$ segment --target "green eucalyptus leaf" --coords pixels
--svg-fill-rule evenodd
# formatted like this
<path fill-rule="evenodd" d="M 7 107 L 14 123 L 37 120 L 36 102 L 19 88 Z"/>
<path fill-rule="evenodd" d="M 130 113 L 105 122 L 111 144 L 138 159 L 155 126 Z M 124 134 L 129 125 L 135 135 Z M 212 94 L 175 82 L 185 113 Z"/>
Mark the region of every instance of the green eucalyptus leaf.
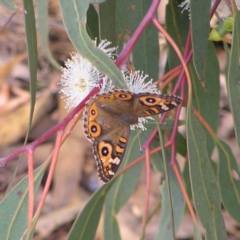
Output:
<path fill-rule="evenodd" d="M 229 65 L 227 79 L 228 92 L 229 100 L 233 116 L 235 132 L 239 147 L 240 147 L 240 116 L 239 112 L 240 92 L 240 85 L 238 81 L 239 80 L 240 72 L 240 12 L 238 11 L 236 15 L 234 17 L 234 25 L 232 37 L 231 54 L 230 52 Z"/>
<path fill-rule="evenodd" d="M 201 81 L 205 81 L 205 80 L 206 58 L 208 49 L 208 37 L 210 29 L 209 21 L 210 17 L 210 15 L 211 1 L 207 0 L 201 0 L 197 1 L 191 1 L 190 7 L 191 21 L 192 40 L 193 54 L 194 64 L 198 77 Z"/>
<path fill-rule="evenodd" d="M 26 230 L 27 225 L 28 205 L 28 193 L 29 179 L 27 175 L 26 177 L 19 182 L 4 198 L 0 203 L 0 225 L 1 239 L 7 240 L 20 239 L 24 234 Z M 42 179 L 44 172 L 45 174 L 46 167 L 47 166 L 43 165 L 39 167 L 34 171 L 34 194 L 36 195 L 38 189 Z"/>
<path fill-rule="evenodd" d="M 86 27 L 87 21 L 86 17 L 89 5 L 89 2 L 86 0 L 79 1 L 75 0 L 71 0 L 67 1 L 63 0 L 59 0 L 61 10 L 63 17 L 64 24 L 68 35 L 71 41 L 78 52 L 85 58 L 90 62 L 102 73 L 108 76 L 113 82 L 117 86 L 121 88 L 125 88 L 125 82 L 124 82 L 122 74 L 111 59 L 102 51 L 96 47 L 94 42 L 89 38 Z"/>
<path fill-rule="evenodd" d="M 97 229 L 102 211 L 102 209 L 104 205 L 107 192 L 111 189 L 113 182 L 114 184 L 114 178 L 113 180 L 107 184 L 103 185 L 91 198 L 87 203 L 83 210 L 80 212 L 73 225 L 69 233 L 67 240 L 94 240 Z"/>
<path fill-rule="evenodd" d="M 240 179 L 239 181 L 240 172 L 238 164 L 236 160 L 230 147 L 223 141 L 219 139 L 219 144 L 217 144 L 218 156 L 219 160 L 218 165 L 217 175 L 223 204 L 225 208 L 229 213 L 236 221 L 240 223 Z"/>
<path fill-rule="evenodd" d="M 197 214 L 200 219 L 203 226 L 205 230 L 205 235 L 206 239 L 216 240 L 223 239 L 225 240 L 227 238 L 226 231 L 223 219 L 221 212 L 221 206 L 220 195 L 214 172 L 209 158 L 207 153 L 206 144 L 206 138 L 205 134 L 193 113 L 191 109 L 191 104 L 189 104 L 187 111 L 187 142 L 189 161 L 189 171 L 191 184 L 192 194 L 194 204 Z"/>
<path fill-rule="evenodd" d="M 179 184 L 173 171 L 172 166 L 168 165 L 168 170 L 170 186 L 171 194 L 172 204 L 170 204 L 169 199 L 167 186 L 167 182 L 165 180 L 161 188 L 160 192 L 161 190 L 162 202 L 161 211 L 158 228 L 157 234 L 155 238 L 156 240 L 159 239 L 174 239 L 173 233 L 171 227 L 171 209 L 169 208 L 173 207 L 173 217 L 174 221 L 175 231 L 177 231 L 181 223 L 184 213 L 185 207 L 185 203 L 180 187 L 179 189 Z"/>

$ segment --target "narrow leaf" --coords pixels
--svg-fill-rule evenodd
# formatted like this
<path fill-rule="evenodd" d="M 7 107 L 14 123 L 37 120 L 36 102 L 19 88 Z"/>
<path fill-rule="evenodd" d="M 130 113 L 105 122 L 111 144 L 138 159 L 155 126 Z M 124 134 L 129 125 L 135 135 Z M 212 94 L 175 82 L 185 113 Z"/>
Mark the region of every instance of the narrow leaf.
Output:
<path fill-rule="evenodd" d="M 169 199 L 166 181 L 164 183 L 161 187 L 162 204 L 161 209 L 160 218 L 158 227 L 158 231 L 156 236 L 155 239 L 174 239 L 174 236 L 172 236 L 171 219 L 171 212 L 170 208 L 173 207 L 173 211 L 174 221 L 175 231 L 177 231 L 179 227 L 184 214 L 185 206 L 185 202 L 183 196 L 176 178 L 171 166 L 168 163 L 168 170 L 172 200 L 172 204 L 170 204 Z"/>
<path fill-rule="evenodd" d="M 191 1 L 190 7 L 191 21 L 192 38 L 193 54 L 194 63 L 197 74 L 199 79 L 201 80 L 205 80 L 206 57 L 207 56 L 208 46 L 208 37 L 210 29 L 209 21 L 210 17 L 210 13 L 211 1 L 207 0 L 200 0 L 198 1 Z"/>
<path fill-rule="evenodd" d="M 48 1 L 46 0 L 41 0 L 37 1 L 37 9 L 38 23 L 39 39 L 40 37 L 41 46 L 45 56 L 48 60 L 56 69 L 61 70 L 60 66 L 56 60 L 53 57 L 49 49 L 48 44 L 48 32 L 49 34 L 48 27 L 48 21 L 47 23 L 48 17 Z"/>
<path fill-rule="evenodd" d="M 150 24 L 150 25 L 146 27 L 140 38 L 138 40 L 134 48 L 132 56 L 133 58 L 134 69 L 144 71 L 144 73 L 148 75 L 155 80 L 158 79 L 159 73 L 159 48 L 158 33 L 154 26 Z M 138 27 L 141 21 L 145 15 L 151 5 L 151 1 L 141 0 L 136 1 L 132 0 L 127 1 L 116 1 L 116 8 L 117 30 L 116 28 L 120 50 L 125 43 L 127 39 L 131 38 L 132 35 Z"/>
<path fill-rule="evenodd" d="M 86 18 L 87 12 L 89 6 L 89 2 L 86 0 L 79 1 L 75 0 L 71 0 L 67 1 L 63 0 L 59 0 L 61 10 L 63 17 L 64 24 L 68 35 L 73 44 L 77 50 L 82 56 L 88 60 L 102 73 L 106 75 L 113 81 L 115 85 L 120 87 L 124 87 L 125 85 L 122 74 L 111 59 L 105 54 L 95 46 L 93 42 L 88 35 L 86 28 L 86 24 L 87 22 Z"/>
<path fill-rule="evenodd" d="M 238 164 L 236 160 L 230 147 L 223 141 L 219 139 L 219 144 L 217 144 L 218 154 L 219 159 L 218 166 L 218 173 L 217 175 L 221 194 L 224 207 L 235 220 L 240 223 L 240 182 L 239 178 L 240 176 L 240 172 Z"/>
<path fill-rule="evenodd" d="M 174 0 L 169 0 L 169 2 L 166 7 L 166 29 L 168 33 L 173 38 L 180 50 L 184 51 L 184 49 L 188 32 L 189 21 L 189 17 L 187 12 L 186 11 L 182 12 L 181 8 L 179 6 L 178 2 Z M 169 49 L 168 53 L 167 66 L 168 69 L 171 69 L 179 65 L 180 63 L 179 59 L 176 54 L 172 47 L 168 44 L 168 49 Z"/>
<path fill-rule="evenodd" d="M 233 116 L 235 132 L 239 147 L 240 147 L 240 116 L 239 112 L 240 94 L 240 85 L 238 81 L 240 74 L 240 21 L 240 12 L 236 10 L 236 14 L 234 17 L 234 27 L 232 37 L 232 43 L 230 57 L 229 62 L 229 66 L 227 79 L 227 83 L 229 96 L 229 100 Z"/>
<path fill-rule="evenodd" d="M 221 206 L 220 195 L 213 170 L 211 164 L 210 160 L 207 154 L 206 147 L 206 138 L 204 132 L 197 121 L 196 118 L 191 110 L 191 104 L 189 104 L 187 111 L 187 142 L 189 161 L 189 169 L 191 185 L 193 199 L 197 214 L 199 217 L 205 230 L 205 235 L 206 239 L 216 240 L 225 239 L 227 238 L 226 231 L 222 215 L 221 214 Z"/>
<path fill-rule="evenodd" d="M 114 184 L 114 178 L 112 181 L 107 184 L 103 185 L 91 198 L 86 205 L 82 211 L 76 219 L 72 227 L 67 239 L 70 240 L 94 240 L 100 217 L 105 199 L 107 193 L 112 186 L 113 182 Z"/>
<path fill-rule="evenodd" d="M 19 182 L 6 196 L 0 203 L 0 225 L 1 239 L 8 240 L 17 239 L 21 239 L 25 231 L 27 226 L 28 204 L 28 176 L 27 176 Z M 42 165 L 34 171 L 34 184 L 35 196 L 38 189 L 45 171 L 46 167 Z"/>
<path fill-rule="evenodd" d="M 192 64 L 190 64 L 192 84 L 193 88 L 193 106 L 201 115 L 204 119 L 210 126 L 215 133 L 216 133 L 219 120 L 219 105 L 220 93 L 219 70 L 219 65 L 215 50 L 213 44 L 209 41 L 206 58 L 205 81 L 205 90 L 202 86 L 197 76 Z M 211 155 L 215 144 L 211 136 L 208 131 L 204 129 L 206 135 L 207 147 L 207 151 L 209 156 Z"/>
<path fill-rule="evenodd" d="M 100 31 L 100 37 L 102 40 L 105 39 L 110 40 L 108 41 L 112 42 L 113 46 L 117 46 L 117 39 L 116 28 L 117 24 L 116 17 L 116 0 L 110 0 L 112 1 L 107 1 L 104 3 L 99 5 L 99 11 Z"/>
<path fill-rule="evenodd" d="M 100 40 L 99 35 L 99 29 L 98 12 L 97 14 L 96 10 L 92 4 L 90 4 L 87 13 L 87 29 L 88 33 L 91 38 L 92 39 L 96 39 Z M 108 37 L 107 40 L 109 41 Z"/>

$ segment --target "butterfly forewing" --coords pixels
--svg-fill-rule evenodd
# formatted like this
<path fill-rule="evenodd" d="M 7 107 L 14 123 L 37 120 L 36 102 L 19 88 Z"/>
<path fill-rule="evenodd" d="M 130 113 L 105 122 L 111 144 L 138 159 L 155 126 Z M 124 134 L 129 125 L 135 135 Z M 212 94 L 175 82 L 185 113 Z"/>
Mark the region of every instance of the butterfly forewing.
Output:
<path fill-rule="evenodd" d="M 136 103 L 134 104 L 135 108 L 134 110 L 136 115 L 139 117 L 143 117 L 161 114 L 165 112 L 167 112 L 176 107 L 183 101 L 180 97 L 172 95 L 152 94 L 148 94 L 142 93 L 144 94 L 139 94 L 135 97 L 135 101 Z"/>

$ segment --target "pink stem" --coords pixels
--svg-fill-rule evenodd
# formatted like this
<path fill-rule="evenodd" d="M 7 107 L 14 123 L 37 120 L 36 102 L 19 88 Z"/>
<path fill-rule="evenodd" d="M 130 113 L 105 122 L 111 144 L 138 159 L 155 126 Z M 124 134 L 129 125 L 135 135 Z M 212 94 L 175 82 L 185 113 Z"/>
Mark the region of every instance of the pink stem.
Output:
<path fill-rule="evenodd" d="M 59 131 L 57 134 L 56 142 L 54 150 L 53 156 L 50 167 L 48 177 L 47 175 L 47 180 L 45 185 L 43 191 L 35 216 L 39 216 L 39 215 L 41 211 L 48 193 L 52 180 L 54 172 L 57 162 L 58 156 L 62 142 L 63 131 Z"/>

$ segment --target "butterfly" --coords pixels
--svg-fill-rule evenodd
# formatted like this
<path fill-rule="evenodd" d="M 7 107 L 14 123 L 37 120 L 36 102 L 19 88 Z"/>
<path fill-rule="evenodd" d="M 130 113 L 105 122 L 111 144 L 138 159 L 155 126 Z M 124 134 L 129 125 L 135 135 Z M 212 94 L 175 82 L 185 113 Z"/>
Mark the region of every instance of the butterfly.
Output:
<path fill-rule="evenodd" d="M 120 90 L 116 90 L 111 92 L 96 95 L 87 102 L 85 106 L 84 117 L 84 132 L 86 136 L 93 144 L 93 151 L 97 164 L 99 178 L 105 183 L 112 179 L 119 167 L 123 159 L 128 143 L 130 132 L 130 126 L 138 123 L 138 117 L 146 117 L 163 113 L 168 111 L 178 106 L 183 101 L 180 97 L 172 95 L 166 95 L 150 93 L 140 93 L 136 94 L 128 91 Z"/>

